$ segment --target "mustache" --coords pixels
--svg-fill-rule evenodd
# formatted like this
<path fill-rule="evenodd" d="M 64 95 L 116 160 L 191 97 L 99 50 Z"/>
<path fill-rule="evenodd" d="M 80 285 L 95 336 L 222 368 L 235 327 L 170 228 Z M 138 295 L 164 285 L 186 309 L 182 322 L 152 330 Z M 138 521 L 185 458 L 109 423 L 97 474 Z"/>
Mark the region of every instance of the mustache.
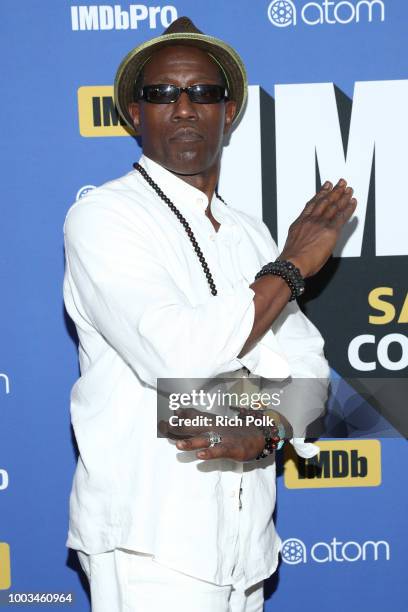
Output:
<path fill-rule="evenodd" d="M 195 128 L 183 126 L 178 128 L 171 134 L 169 139 L 172 140 L 199 141 L 204 139 L 203 135 L 198 131 Z"/>

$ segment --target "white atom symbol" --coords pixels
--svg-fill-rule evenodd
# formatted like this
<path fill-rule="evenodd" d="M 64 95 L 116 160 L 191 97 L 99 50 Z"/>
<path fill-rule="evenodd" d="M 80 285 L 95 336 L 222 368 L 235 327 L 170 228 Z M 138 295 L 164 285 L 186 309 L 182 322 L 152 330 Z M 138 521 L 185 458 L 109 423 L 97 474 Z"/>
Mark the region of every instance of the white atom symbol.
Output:
<path fill-rule="evenodd" d="M 289 2 L 286 0 L 275 0 L 269 5 L 268 14 L 269 18 L 271 22 L 278 26 L 283 27 L 287 26 L 295 22 L 295 14 L 294 7 L 291 2 Z"/>
<path fill-rule="evenodd" d="M 287 563 L 292 564 L 296 564 L 302 562 L 304 557 L 304 544 L 296 539 L 291 539 L 285 541 L 282 547 L 281 553 L 283 560 Z"/>

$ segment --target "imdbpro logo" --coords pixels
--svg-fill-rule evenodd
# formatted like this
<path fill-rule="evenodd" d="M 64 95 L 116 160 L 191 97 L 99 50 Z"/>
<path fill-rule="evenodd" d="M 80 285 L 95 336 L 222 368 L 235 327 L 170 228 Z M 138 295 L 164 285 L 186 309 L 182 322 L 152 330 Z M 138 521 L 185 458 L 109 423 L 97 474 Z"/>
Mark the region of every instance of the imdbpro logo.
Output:
<path fill-rule="evenodd" d="M 11 577 L 10 554 L 10 549 L 9 544 L 0 541 L 0 590 L 5 590 L 10 588 L 11 584 Z"/>
<path fill-rule="evenodd" d="M 297 489 L 306 488 L 354 487 L 377 486 L 381 484 L 381 446 L 379 440 L 337 440 L 335 441 L 320 441 L 315 444 L 321 449 L 319 455 L 310 459 L 306 460 L 298 456 L 289 448 L 285 448 L 285 484 L 287 488 Z"/>
<path fill-rule="evenodd" d="M 79 124 L 80 134 L 85 137 L 116 136 L 128 136 L 132 133 L 120 117 L 115 106 L 113 96 L 113 86 L 83 86 L 78 89 L 78 104 Z"/>
<path fill-rule="evenodd" d="M 71 6 L 71 26 L 73 31 L 104 30 L 119 30 L 138 29 L 141 24 L 151 29 L 166 28 L 177 18 L 177 8 L 171 5 L 161 6 L 147 6 L 143 4 L 132 4 L 124 8 L 118 4 L 112 6 L 106 4 L 102 5 L 79 5 Z"/>

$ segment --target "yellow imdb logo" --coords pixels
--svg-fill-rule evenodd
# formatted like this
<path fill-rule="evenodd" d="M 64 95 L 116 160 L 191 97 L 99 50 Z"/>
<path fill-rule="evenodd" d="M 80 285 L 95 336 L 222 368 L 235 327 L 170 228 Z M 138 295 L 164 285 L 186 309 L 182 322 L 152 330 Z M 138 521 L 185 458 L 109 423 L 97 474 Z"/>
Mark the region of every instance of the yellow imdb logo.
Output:
<path fill-rule="evenodd" d="M 284 475 L 286 487 L 293 489 L 344 487 L 354 487 L 377 486 L 381 484 L 381 443 L 377 440 L 336 440 L 334 441 L 320 441 L 315 444 L 320 448 L 320 452 L 317 456 L 310 459 L 304 459 L 298 456 L 291 447 L 285 448 L 285 468 Z"/>
<path fill-rule="evenodd" d="M 113 92 L 113 86 L 83 86 L 78 89 L 78 103 L 79 125 L 80 134 L 85 137 L 129 136 L 133 134 L 120 117 L 114 103 Z"/>
<path fill-rule="evenodd" d="M 0 541 L 0 590 L 10 589 L 11 583 L 11 578 L 10 555 L 10 549 L 9 544 Z"/>

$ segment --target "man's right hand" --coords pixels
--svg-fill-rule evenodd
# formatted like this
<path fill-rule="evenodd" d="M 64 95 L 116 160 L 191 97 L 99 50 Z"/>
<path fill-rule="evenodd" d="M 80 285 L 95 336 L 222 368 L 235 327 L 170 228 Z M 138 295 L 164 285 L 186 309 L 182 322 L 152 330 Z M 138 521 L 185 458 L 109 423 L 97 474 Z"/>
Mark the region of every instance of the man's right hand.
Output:
<path fill-rule="evenodd" d="M 298 267 L 303 277 L 308 277 L 317 273 L 324 265 L 332 253 L 340 234 L 342 228 L 354 212 L 357 202 L 353 195 L 353 189 L 348 187 L 345 179 L 341 179 L 334 188 L 331 183 L 327 181 L 319 192 L 308 202 L 300 215 L 291 225 L 285 245 L 279 259 L 291 261 Z"/>

